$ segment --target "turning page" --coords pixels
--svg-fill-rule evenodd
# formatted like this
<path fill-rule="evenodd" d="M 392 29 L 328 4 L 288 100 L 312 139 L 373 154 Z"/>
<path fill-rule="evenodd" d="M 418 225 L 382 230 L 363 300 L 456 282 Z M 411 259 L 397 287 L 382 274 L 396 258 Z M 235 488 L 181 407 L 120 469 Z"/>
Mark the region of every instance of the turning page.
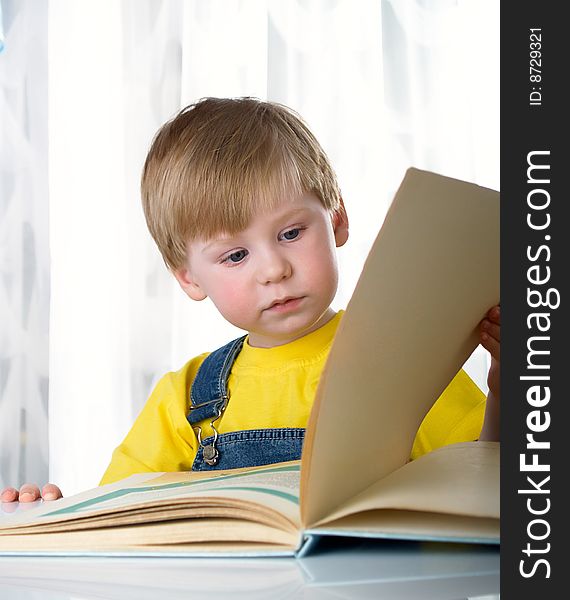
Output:
<path fill-rule="evenodd" d="M 342 504 L 407 462 L 416 432 L 423 418 L 478 344 L 477 326 L 489 308 L 499 302 L 499 192 L 411 167 L 407 173 L 392 203 L 337 332 L 318 390 L 304 445 L 301 474 L 301 513 L 303 525 L 308 527 L 326 517 Z"/>

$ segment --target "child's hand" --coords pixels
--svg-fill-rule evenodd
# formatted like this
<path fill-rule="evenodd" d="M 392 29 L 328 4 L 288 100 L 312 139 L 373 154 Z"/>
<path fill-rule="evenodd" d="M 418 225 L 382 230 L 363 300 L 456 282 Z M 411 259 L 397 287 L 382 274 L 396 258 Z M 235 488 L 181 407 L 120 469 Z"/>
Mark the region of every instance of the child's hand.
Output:
<path fill-rule="evenodd" d="M 479 327 L 481 344 L 491 355 L 491 363 L 487 379 L 489 390 L 486 407 L 484 422 L 479 440 L 493 440 L 498 441 L 500 437 L 500 325 L 500 308 L 498 305 L 491 308 L 488 312 L 486 316 L 481 322 Z"/>
<path fill-rule="evenodd" d="M 42 488 L 41 493 L 39 487 L 35 484 L 25 484 L 21 486 L 19 490 L 11 487 L 8 487 L 3 490 L 0 495 L 0 501 L 4 503 L 17 502 L 33 502 L 39 499 L 40 497 L 47 501 L 54 500 L 62 497 L 62 493 L 59 487 L 53 484 L 49 483 Z"/>
<path fill-rule="evenodd" d="M 500 398 L 500 309 L 498 305 L 490 309 L 480 325 L 480 336 L 481 344 L 491 355 L 491 364 L 488 375 L 487 383 L 490 391 L 495 395 L 497 399 Z"/>

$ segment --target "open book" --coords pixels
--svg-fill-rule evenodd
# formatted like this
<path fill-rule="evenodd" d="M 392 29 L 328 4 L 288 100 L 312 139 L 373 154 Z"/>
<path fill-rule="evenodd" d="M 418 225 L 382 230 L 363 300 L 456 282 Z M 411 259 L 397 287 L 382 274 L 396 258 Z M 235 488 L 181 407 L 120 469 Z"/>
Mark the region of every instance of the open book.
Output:
<path fill-rule="evenodd" d="M 308 426 L 301 461 L 230 471 L 137 474 L 118 482 L 38 506 L 5 520 L 0 530 L 0 554 L 208 555 L 298 555 L 310 551 L 310 541 L 326 535 L 494 543 L 499 541 L 499 444 L 486 442 L 467 442 L 443 447 L 410 462 L 409 458 L 415 434 L 427 412 L 478 344 L 477 327 L 487 310 L 499 302 L 499 192 L 416 169 L 409 169 L 392 203 L 337 332 L 318 390 Z M 348 406 L 361 426 L 356 439 L 348 438 L 344 417 Z"/>

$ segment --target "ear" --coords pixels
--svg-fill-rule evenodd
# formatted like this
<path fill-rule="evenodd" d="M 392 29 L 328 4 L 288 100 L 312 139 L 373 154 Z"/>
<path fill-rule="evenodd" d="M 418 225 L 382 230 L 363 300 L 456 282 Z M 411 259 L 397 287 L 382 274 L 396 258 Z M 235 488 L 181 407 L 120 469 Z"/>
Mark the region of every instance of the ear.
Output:
<path fill-rule="evenodd" d="M 344 245 L 348 239 L 349 233 L 349 225 L 348 218 L 342 197 L 341 199 L 339 208 L 335 210 L 332 216 L 332 222 L 336 244 L 337 248 Z"/>
<path fill-rule="evenodd" d="M 196 281 L 194 279 L 187 268 L 181 268 L 173 271 L 172 272 L 179 284 L 185 293 L 192 299 L 198 301 L 204 300 L 207 296 Z"/>

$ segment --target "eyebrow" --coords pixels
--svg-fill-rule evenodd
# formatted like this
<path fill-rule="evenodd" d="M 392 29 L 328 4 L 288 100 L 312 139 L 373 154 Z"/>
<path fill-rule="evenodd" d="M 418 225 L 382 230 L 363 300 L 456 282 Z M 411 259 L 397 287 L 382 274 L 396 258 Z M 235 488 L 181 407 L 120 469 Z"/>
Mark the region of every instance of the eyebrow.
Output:
<path fill-rule="evenodd" d="M 217 245 L 228 244 L 232 242 L 235 236 L 231 236 L 226 238 L 220 238 L 214 239 L 201 249 L 200 253 L 203 254 L 207 252 L 212 251 Z"/>

